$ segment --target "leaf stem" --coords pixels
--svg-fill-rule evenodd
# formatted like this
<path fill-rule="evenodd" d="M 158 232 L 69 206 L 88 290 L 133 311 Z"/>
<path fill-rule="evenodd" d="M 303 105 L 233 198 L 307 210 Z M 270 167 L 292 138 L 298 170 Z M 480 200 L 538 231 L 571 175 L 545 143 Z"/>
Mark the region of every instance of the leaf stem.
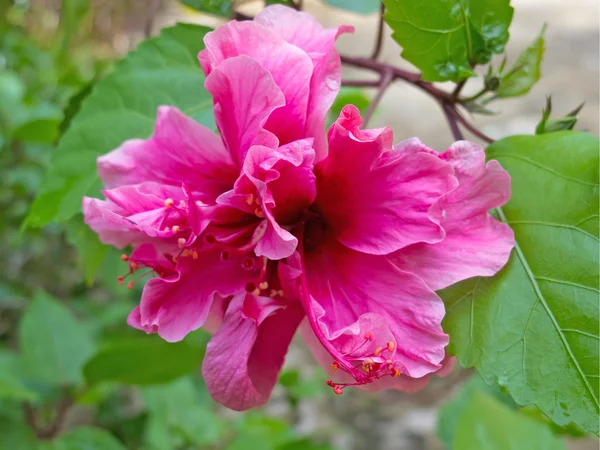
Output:
<path fill-rule="evenodd" d="M 383 95 L 385 91 L 394 80 L 394 75 L 392 70 L 387 70 L 382 76 L 381 80 L 380 80 L 378 89 L 375 95 L 363 117 L 363 122 L 364 126 L 366 126 L 373 114 L 377 106 L 380 102 Z"/>
<path fill-rule="evenodd" d="M 371 55 L 371 59 L 376 60 L 379 58 L 381 52 L 383 41 L 384 20 L 385 6 L 383 2 L 381 2 L 379 17 L 377 34 L 375 47 Z"/>
<path fill-rule="evenodd" d="M 447 120 L 453 136 L 456 141 L 464 140 L 464 137 L 458 125 L 457 119 L 453 112 L 453 106 L 447 103 L 443 103 L 441 106 Z"/>

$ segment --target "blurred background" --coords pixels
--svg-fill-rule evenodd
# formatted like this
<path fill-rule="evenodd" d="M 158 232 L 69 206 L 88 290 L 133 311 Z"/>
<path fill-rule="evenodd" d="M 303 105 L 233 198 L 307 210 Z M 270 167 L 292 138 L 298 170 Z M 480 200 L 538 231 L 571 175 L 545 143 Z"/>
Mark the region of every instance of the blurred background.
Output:
<path fill-rule="evenodd" d="M 207 337 L 203 332 L 194 333 L 175 349 L 126 327 L 125 318 L 141 294 L 116 284 L 116 276 L 127 271 L 116 251 L 98 271 L 95 283 L 83 269 L 73 247 L 86 246 L 86 232 L 74 224 L 67 237 L 64 227 L 50 226 L 40 230 L 20 229 L 56 142 L 97 80 L 110 71 L 114 63 L 144 39 L 179 21 L 216 26 L 226 19 L 200 14 L 172 0 L 95 0 L 69 3 L 68 9 L 60 0 L 0 0 L 0 253 L 4 261 L 0 277 L 0 449 L 46 448 L 59 435 L 73 431 L 69 449 L 331 449 L 444 449 L 444 427 L 437 424 L 440 411 L 452 414 L 448 406 L 472 373 L 458 370 L 446 378 L 434 380 L 426 390 L 416 394 L 393 392 L 366 394 L 353 389 L 336 398 L 324 384 L 325 378 L 299 340 L 295 342 L 272 400 L 263 410 L 242 414 L 221 409 L 211 402 L 196 371 Z M 521 133 L 532 133 L 541 116 L 546 95 L 552 95 L 554 112 L 561 116 L 586 101 L 576 128 L 599 134 L 599 43 L 600 3 L 595 0 L 511 0 L 515 10 L 507 52 L 509 63 L 536 37 L 545 22 L 548 26 L 542 79 L 526 97 L 495 102 L 491 108 L 499 114 L 474 118 L 479 127 L 492 138 Z M 435 149 L 444 150 L 453 140 L 437 103 L 412 86 L 398 82 L 388 90 L 369 125 L 393 127 L 397 141 L 416 136 Z M 340 37 L 339 52 L 355 56 L 368 55 L 374 45 L 378 19 L 376 14 L 361 15 L 335 9 L 316 0 L 304 2 L 305 8 L 327 26 L 354 24 L 357 33 Z M 80 366 L 102 346 L 118 345 L 118 352 L 102 354 L 106 359 L 93 359 L 100 372 L 111 365 L 125 368 L 119 376 L 97 374 L 102 383 L 83 384 L 79 367 L 66 369 L 50 354 L 54 348 L 79 354 Z M 392 40 L 386 27 L 381 60 L 410 67 L 399 58 L 400 49 Z M 597 449 L 599 444 L 595 438 L 564 437 L 569 449 Z M 178 360 L 186 359 L 185 376 L 173 380 L 163 369 Z M 368 103 L 369 89 L 344 93 L 350 101 Z M 250 15 L 264 5 L 261 1 L 247 1 L 240 8 Z M 344 79 L 363 78 L 371 75 L 345 69 Z M 477 81 L 468 82 L 464 92 L 474 94 L 481 88 Z M 24 383 L 33 370 L 36 381 Z"/>

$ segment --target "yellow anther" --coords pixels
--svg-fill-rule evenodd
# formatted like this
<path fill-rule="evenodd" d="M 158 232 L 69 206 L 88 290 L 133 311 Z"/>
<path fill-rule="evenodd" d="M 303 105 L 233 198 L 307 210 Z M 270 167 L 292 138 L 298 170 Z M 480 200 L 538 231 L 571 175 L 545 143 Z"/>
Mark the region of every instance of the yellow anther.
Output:
<path fill-rule="evenodd" d="M 190 255 L 190 252 L 186 249 L 184 249 L 181 255 L 182 257 L 186 257 Z"/>
<path fill-rule="evenodd" d="M 254 203 L 254 196 L 253 194 L 249 194 L 246 199 L 247 204 L 250 206 Z"/>
<path fill-rule="evenodd" d="M 269 285 L 268 286 L 268 282 L 264 281 L 259 284 L 259 288 L 262 290 L 264 290 L 268 289 Z"/>
<path fill-rule="evenodd" d="M 264 213 L 261 208 L 256 208 L 254 212 L 256 216 L 260 218 L 264 218 L 265 217 Z"/>
<path fill-rule="evenodd" d="M 259 296 L 260 294 L 260 289 L 256 288 L 256 289 L 252 291 L 252 294 L 256 296 Z"/>
<path fill-rule="evenodd" d="M 175 233 L 175 234 L 179 232 L 180 230 L 180 226 L 176 225 L 172 228 L 173 233 Z"/>
<path fill-rule="evenodd" d="M 285 296 L 284 295 L 284 291 L 282 290 L 278 290 L 277 295 L 281 297 Z"/>
<path fill-rule="evenodd" d="M 393 352 L 394 351 L 396 347 L 394 342 L 393 341 L 389 341 L 388 343 L 387 341 L 387 349 L 389 352 Z"/>
<path fill-rule="evenodd" d="M 269 296 L 272 298 L 278 295 L 278 291 L 273 289 L 270 292 Z"/>
<path fill-rule="evenodd" d="M 382 352 L 382 348 L 381 347 L 377 347 L 374 353 L 374 354 L 376 357 L 380 356 L 381 352 Z"/>
<path fill-rule="evenodd" d="M 172 207 L 174 203 L 173 199 L 169 198 L 168 198 L 164 201 L 164 205 L 167 209 L 168 208 Z"/>
<path fill-rule="evenodd" d="M 392 367 L 391 372 L 392 377 L 396 377 L 400 376 L 400 371 L 398 369 L 394 368 L 393 369 Z"/>
<path fill-rule="evenodd" d="M 363 364 L 366 365 L 373 365 L 374 363 L 374 361 L 370 358 L 366 358 L 363 360 Z"/>
<path fill-rule="evenodd" d="M 179 248 L 183 248 L 186 242 L 186 239 L 184 238 L 179 238 L 178 240 L 178 244 Z"/>
<path fill-rule="evenodd" d="M 184 200 L 180 200 L 179 205 L 180 208 L 185 208 L 187 206 L 185 201 Z"/>
<path fill-rule="evenodd" d="M 170 231 L 170 227 L 165 227 L 164 230 L 164 232 L 169 232 Z"/>
<path fill-rule="evenodd" d="M 191 253 L 194 260 L 198 259 L 198 254 L 196 249 L 192 249 Z"/>

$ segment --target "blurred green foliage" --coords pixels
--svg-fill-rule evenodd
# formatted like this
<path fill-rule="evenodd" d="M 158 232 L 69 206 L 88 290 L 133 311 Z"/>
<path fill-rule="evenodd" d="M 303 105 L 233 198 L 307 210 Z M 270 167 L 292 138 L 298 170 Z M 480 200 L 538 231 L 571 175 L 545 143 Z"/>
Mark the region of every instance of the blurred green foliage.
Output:
<path fill-rule="evenodd" d="M 173 345 L 153 336 L 147 336 L 126 326 L 126 317 L 140 295 L 139 289 L 130 291 L 116 284 L 116 276 L 126 271 L 126 265 L 114 264 L 120 253 L 101 245 L 96 236 L 82 222 L 80 214 L 60 227 L 52 224 L 41 230 L 22 226 L 60 136 L 69 128 L 82 103 L 118 57 L 118 51 L 106 52 L 92 33 L 95 12 L 89 0 L 62 0 L 60 9 L 50 11 L 45 4 L 37 8 L 28 1 L 0 1 L 0 249 L 6 264 L 0 276 L 0 450 L 66 450 L 273 449 L 331 449 L 330 445 L 297 434 L 293 427 L 294 411 L 301 399 L 323 391 L 324 373 L 308 380 L 291 368 L 281 389 L 283 401 L 291 405 L 289 417 L 273 417 L 261 411 L 243 414 L 226 414 L 212 401 L 198 372 L 209 335 L 200 331 Z M 44 27 L 49 18 L 58 17 L 58 25 Z"/>

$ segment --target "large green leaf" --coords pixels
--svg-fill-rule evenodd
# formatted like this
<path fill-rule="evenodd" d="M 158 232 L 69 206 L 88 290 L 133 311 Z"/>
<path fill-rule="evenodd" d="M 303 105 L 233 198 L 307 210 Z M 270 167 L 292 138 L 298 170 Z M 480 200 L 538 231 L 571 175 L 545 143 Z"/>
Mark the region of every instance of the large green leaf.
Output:
<path fill-rule="evenodd" d="M 458 81 L 474 75 L 471 66 L 477 63 L 482 64 L 489 62 L 493 53 L 502 53 L 509 36 L 508 31 L 514 9 L 509 4 L 510 0 L 403 0 L 383 0 L 387 10 L 385 17 L 386 21 L 393 30 L 393 37 L 403 49 L 402 57 L 413 64 L 422 71 L 423 77 L 426 81 Z"/>
<path fill-rule="evenodd" d="M 472 395 L 466 407 L 460 416 L 454 438 L 453 449 L 460 450 L 500 450 L 513 449 L 560 450 L 564 449 L 564 444 L 551 433 L 550 429 L 542 424 L 524 416 L 502 404 L 492 396 L 482 391 L 478 391 Z"/>
<path fill-rule="evenodd" d="M 539 136 L 514 136 L 496 142 L 488 148 L 488 156 L 501 162 L 512 178 L 512 197 L 508 204 L 498 211 L 499 218 L 513 228 L 516 240 L 515 249 L 507 266 L 496 277 L 467 280 L 441 292 L 448 306 L 444 327 L 451 336 L 450 351 L 457 355 L 460 363 L 466 367 L 474 365 L 488 384 L 496 383 L 506 388 L 519 405 L 534 404 L 557 424 L 565 425 L 572 421 L 586 431 L 598 434 L 599 394 L 599 315 L 598 300 L 599 296 L 598 185 L 599 140 L 589 134 L 567 131 Z"/>
<path fill-rule="evenodd" d="M 84 195 L 97 196 L 101 185 L 96 172 L 96 158 L 119 146 L 124 141 L 131 138 L 145 138 L 151 135 L 158 105 L 174 105 L 203 124 L 210 126 L 214 124 L 211 99 L 203 86 L 204 76 L 197 62 L 197 54 L 203 47 L 203 37 L 210 29 L 188 24 L 180 24 L 174 27 L 163 30 L 160 36 L 147 40 L 118 64 L 113 73 L 102 80 L 94 87 L 92 94 L 83 101 L 80 112 L 73 120 L 54 153 L 51 167 L 40 189 L 26 222 L 30 226 L 42 226 L 52 221 L 65 222 L 81 210 L 81 200 Z"/>
<path fill-rule="evenodd" d="M 196 340 L 190 335 L 183 341 L 175 343 L 168 343 L 156 336 L 142 336 L 138 338 L 126 340 L 122 339 L 106 346 L 97 353 L 84 367 L 84 373 L 86 380 L 90 383 L 94 383 L 106 381 L 116 381 L 130 384 L 145 385 L 169 382 L 184 375 L 192 373 L 198 369 L 204 354 L 204 345 Z"/>
<path fill-rule="evenodd" d="M 19 324 L 19 341 L 23 367 L 25 374 L 35 380 L 55 385 L 73 384 L 77 383 L 82 379 L 81 370 L 86 360 L 93 354 L 94 348 L 90 330 L 76 319 L 66 307 L 47 294 L 39 292 L 29 306 Z"/>
<path fill-rule="evenodd" d="M 497 97 L 512 97 L 524 95 L 528 92 L 541 77 L 541 64 L 545 48 L 544 43 L 544 35 L 546 27 L 545 24 L 540 33 L 536 38 L 521 54 L 510 71 L 502 76 L 499 87 L 496 91 Z"/>

